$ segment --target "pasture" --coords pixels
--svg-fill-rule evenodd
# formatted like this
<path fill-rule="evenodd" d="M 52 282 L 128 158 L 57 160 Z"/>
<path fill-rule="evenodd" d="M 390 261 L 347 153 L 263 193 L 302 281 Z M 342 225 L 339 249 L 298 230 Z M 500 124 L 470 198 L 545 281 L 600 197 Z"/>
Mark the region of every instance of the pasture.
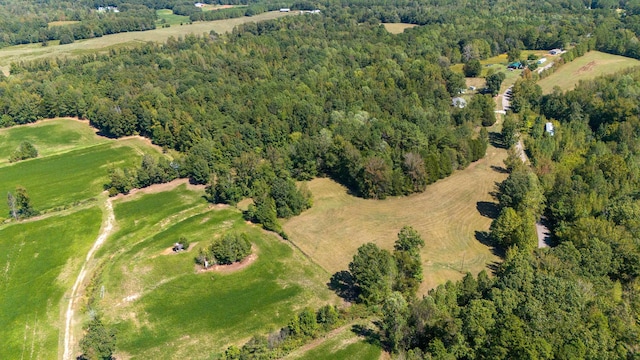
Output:
<path fill-rule="evenodd" d="M 95 206 L 64 216 L 58 216 L 38 221 L 11 224 L 0 227 L 0 304 L 0 335 L 3 344 L 0 348 L 0 359 L 58 359 L 58 348 L 60 332 L 62 328 L 61 309 L 68 300 L 64 296 L 72 286 L 86 254 L 97 234 L 100 227 L 102 216 L 100 209 Z"/>
<path fill-rule="evenodd" d="M 0 129 L 0 167 L 4 166 L 9 164 L 9 158 L 12 152 L 24 141 L 29 141 L 38 149 L 39 157 L 44 157 L 62 153 L 68 151 L 104 143 L 109 141 L 108 139 L 97 135 L 95 129 L 89 126 L 88 122 L 69 119 L 53 119 L 40 121 L 29 125 Z"/>
<path fill-rule="evenodd" d="M 603 53 L 598 51 L 591 51 L 569 63 L 563 65 L 552 74 L 537 82 L 544 94 L 552 93 L 555 86 L 557 86 L 563 91 L 572 90 L 580 81 L 593 79 L 599 76 L 611 74 L 635 66 L 640 66 L 640 61 L 631 58 Z"/>
<path fill-rule="evenodd" d="M 54 155 L 17 162 L 7 166 L 2 167 L 2 177 L 0 177 L 0 193 L 4 194 L 15 189 L 19 185 L 26 188 L 31 199 L 31 204 L 37 210 L 41 211 L 56 208 L 66 207 L 75 203 L 95 197 L 103 191 L 103 186 L 108 178 L 108 171 L 110 167 L 121 167 L 138 165 L 143 153 L 157 153 L 156 149 L 145 142 L 135 138 L 122 140 L 113 140 L 93 146 L 86 147 Z M 6 201 L 1 201 L 0 206 L 0 220 L 9 215 L 9 209 Z"/>
<path fill-rule="evenodd" d="M 244 17 L 205 22 L 198 22 L 191 24 L 180 25 L 140 32 L 130 32 L 108 35 L 102 37 L 77 41 L 71 44 L 60 45 L 52 40 L 46 48 L 38 44 L 17 45 L 0 49 L 0 68 L 5 74 L 9 74 L 10 66 L 12 62 L 26 61 L 38 59 L 75 56 L 102 51 L 107 51 L 112 48 L 134 45 L 147 42 L 164 42 L 170 37 L 178 38 L 190 34 L 199 34 L 208 33 L 212 30 L 218 33 L 231 32 L 235 26 L 249 22 L 256 22 L 274 19 L 298 13 L 295 12 L 283 13 L 278 11 L 272 11 L 249 17 Z"/>
<path fill-rule="evenodd" d="M 161 9 L 156 11 L 156 17 L 157 15 L 156 25 L 160 25 L 160 26 L 164 24 L 175 25 L 185 24 L 190 22 L 190 18 L 188 16 L 178 15 L 173 13 L 173 10 L 169 9 Z"/>
<path fill-rule="evenodd" d="M 413 226 L 423 237 L 425 244 L 421 254 L 424 268 L 424 280 L 419 292 L 423 294 L 430 289 L 449 280 L 460 279 L 466 271 L 476 274 L 499 259 L 492 249 L 477 239 L 483 231 L 488 231 L 491 221 L 486 211 L 494 201 L 489 193 L 495 190 L 495 184 L 504 180 L 507 175 L 501 171 L 506 154 L 505 150 L 489 146 L 486 156 L 464 170 L 455 172 L 450 176 L 428 186 L 423 193 L 383 200 L 363 199 L 350 195 L 346 188 L 328 178 L 315 179 L 307 183 L 314 197 L 314 206 L 300 215 L 285 222 L 283 227 L 291 240 L 316 262 L 330 273 L 346 270 L 358 247 L 367 242 L 372 242 L 383 248 L 392 250 L 398 231 L 405 225 Z"/>
<path fill-rule="evenodd" d="M 411 28 L 418 26 L 419 25 L 414 24 L 402 23 L 384 23 L 383 25 L 388 32 L 394 34 L 398 34 L 403 33 L 406 29 Z"/>
<path fill-rule="evenodd" d="M 119 229 L 96 255 L 105 261 L 99 283 L 105 287 L 104 297 L 96 303 L 108 323 L 115 324 L 118 331 L 118 358 L 138 357 L 151 358 L 208 358 L 212 353 L 223 351 L 230 343 L 241 345 L 254 334 L 264 334 L 285 325 L 297 311 L 306 306 L 316 307 L 337 300 L 326 285 L 329 275 L 285 242 L 244 221 L 239 211 L 228 207 L 210 207 L 202 198 L 203 192 L 187 190 L 183 185 L 171 191 L 141 195 L 114 201 L 114 208 Z M 194 259 L 198 251 L 226 232 L 231 230 L 246 232 L 257 250 L 257 259 L 246 268 L 230 273 L 209 272 L 197 273 Z M 174 253 L 167 250 L 182 236 L 186 237 L 195 247 L 186 252 Z"/>

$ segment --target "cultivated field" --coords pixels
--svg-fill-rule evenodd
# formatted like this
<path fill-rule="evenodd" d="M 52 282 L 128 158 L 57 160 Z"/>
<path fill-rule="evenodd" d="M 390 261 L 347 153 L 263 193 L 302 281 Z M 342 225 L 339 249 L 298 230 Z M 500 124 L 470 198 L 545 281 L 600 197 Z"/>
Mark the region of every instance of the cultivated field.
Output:
<path fill-rule="evenodd" d="M 5 195 L 19 185 L 26 188 L 31 199 L 32 206 L 37 210 L 46 210 L 58 207 L 67 207 L 74 203 L 95 197 L 103 191 L 103 185 L 107 180 L 109 167 L 114 166 L 120 167 L 137 165 L 143 153 L 158 154 L 157 148 L 138 138 L 111 140 L 89 134 L 91 130 L 88 124 L 72 120 L 58 120 L 39 123 L 34 126 L 28 125 L 4 130 L 0 135 L 6 137 L 11 145 L 0 149 L 4 163 L 7 150 L 13 152 L 15 141 L 22 138 L 32 140 L 34 145 L 44 156 L 7 165 L 1 164 L 0 193 Z M 0 221 L 9 215 L 7 201 L 1 201 L 0 206 Z M 52 132 L 44 132 L 51 126 Z M 90 144 L 95 140 L 95 145 Z"/>
<path fill-rule="evenodd" d="M 99 284 L 105 288 L 104 297 L 96 303 L 108 322 L 118 327 L 118 358 L 138 357 L 153 358 L 207 358 L 232 343 L 241 345 L 254 334 L 264 334 L 287 324 L 295 312 L 306 306 L 317 306 L 338 300 L 326 287 L 329 275 L 285 242 L 245 222 L 237 210 L 226 207 L 210 207 L 202 198 L 203 192 L 187 190 L 183 185 L 171 191 L 149 194 L 115 201 L 114 206 L 119 230 L 99 252 L 98 257 L 105 260 Z M 207 246 L 215 239 L 230 230 L 247 232 L 256 248 L 257 259 L 244 269 L 229 273 L 209 272 L 197 273 L 194 261 L 199 249 Z M 175 254 L 168 250 L 182 235 L 195 245 L 187 252 Z"/>
<path fill-rule="evenodd" d="M 383 201 L 362 199 L 350 195 L 345 187 L 327 178 L 311 180 L 308 185 L 314 196 L 314 206 L 302 214 L 287 221 L 284 228 L 291 240 L 316 262 L 331 273 L 346 269 L 358 247 L 367 242 L 372 242 L 383 248 L 391 249 L 402 226 L 410 225 L 417 229 L 425 240 L 425 247 L 422 252 L 424 271 L 424 281 L 421 288 L 422 293 L 448 280 L 460 279 L 466 270 L 476 274 L 499 259 L 490 248 L 476 239 L 476 233 L 488 230 L 491 219 L 482 215 L 493 201 L 490 192 L 495 190 L 495 184 L 505 179 L 506 175 L 494 167 L 503 167 L 507 151 L 489 146 L 485 159 L 472 164 L 466 169 L 428 186 L 425 192 L 406 197 L 392 198 Z"/>
<path fill-rule="evenodd" d="M 18 126 L 4 129 L 0 129 L 0 167 L 8 165 L 11 153 L 24 141 L 28 141 L 35 145 L 38 151 L 40 157 L 44 157 L 99 144 L 110 141 L 106 138 L 98 136 L 94 128 L 90 127 L 86 121 L 80 121 L 69 119 L 54 119 L 50 120 L 45 120 L 25 126 Z"/>
<path fill-rule="evenodd" d="M 185 24 L 190 22 L 190 18 L 187 16 L 173 14 L 173 10 L 167 9 L 162 9 L 160 10 L 156 10 L 157 19 L 156 24 L 161 26 L 163 24 L 176 25 Z"/>
<path fill-rule="evenodd" d="M 100 209 L 96 206 L 64 216 L 58 216 L 38 221 L 13 224 L 0 227 L 0 322 L 0 335 L 2 342 L 0 349 L 0 359 L 58 359 L 58 350 L 59 338 L 63 323 L 61 308 L 68 300 L 63 296 L 72 285 L 79 271 L 82 261 L 98 232 L 102 217 Z"/>
<path fill-rule="evenodd" d="M 538 82 L 545 94 L 552 92 L 554 87 L 558 86 L 564 91 L 573 89 L 581 80 L 589 80 L 602 75 L 612 74 L 624 69 L 635 66 L 640 66 L 640 61 L 631 58 L 603 53 L 598 51 L 591 51 L 569 63 L 565 64 L 554 73 Z"/>
<path fill-rule="evenodd" d="M 411 28 L 418 26 L 419 25 L 414 24 L 400 23 L 384 23 L 383 25 L 387 31 L 393 34 L 398 34 L 403 33 L 406 29 Z"/>
<path fill-rule="evenodd" d="M 12 62 L 69 56 L 75 56 L 107 50 L 113 48 L 138 44 L 142 42 L 164 42 L 170 37 L 178 37 L 193 33 L 198 34 L 209 33 L 212 29 L 218 33 L 230 32 L 237 25 L 249 22 L 256 22 L 273 19 L 294 14 L 297 12 L 286 12 L 272 11 L 254 16 L 229 19 L 206 22 L 197 22 L 192 24 L 172 26 L 168 28 L 159 28 L 154 30 L 139 32 L 131 32 L 109 35 L 98 38 L 77 41 L 71 44 L 59 45 L 52 41 L 47 47 L 43 47 L 39 44 L 18 45 L 0 49 L 0 70 L 8 74 Z"/>

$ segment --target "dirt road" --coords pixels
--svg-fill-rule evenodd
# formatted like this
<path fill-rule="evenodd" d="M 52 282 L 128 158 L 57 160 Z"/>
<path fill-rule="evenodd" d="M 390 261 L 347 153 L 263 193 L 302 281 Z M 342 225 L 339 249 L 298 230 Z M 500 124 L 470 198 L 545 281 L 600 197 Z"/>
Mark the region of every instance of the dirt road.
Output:
<path fill-rule="evenodd" d="M 72 333 L 72 328 L 76 306 L 76 299 L 79 298 L 79 292 L 87 274 L 87 265 L 97 251 L 111 233 L 115 223 L 115 216 L 112 204 L 111 199 L 107 198 L 105 205 L 106 218 L 103 222 L 103 225 L 97 238 L 87 255 L 69 296 L 69 301 L 65 315 L 64 347 L 63 360 L 74 360 L 76 357 L 73 353 L 74 344 L 76 343 Z"/>

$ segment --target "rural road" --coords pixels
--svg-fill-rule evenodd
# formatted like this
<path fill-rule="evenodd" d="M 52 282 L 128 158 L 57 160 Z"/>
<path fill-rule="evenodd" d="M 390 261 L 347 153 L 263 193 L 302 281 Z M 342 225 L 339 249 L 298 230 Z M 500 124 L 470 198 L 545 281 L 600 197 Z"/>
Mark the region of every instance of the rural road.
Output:
<path fill-rule="evenodd" d="M 93 245 L 89 251 L 73 286 L 69 297 L 69 301 L 65 315 L 64 349 L 63 360 L 72 360 L 76 358 L 72 353 L 73 352 L 74 342 L 73 336 L 71 333 L 71 328 L 74 316 L 76 299 L 78 296 L 79 289 L 87 274 L 87 265 L 95 253 L 111 233 L 113 229 L 115 221 L 115 215 L 113 209 L 112 203 L 110 198 L 107 198 L 105 205 L 105 210 L 107 215 L 99 234 Z"/>
<path fill-rule="evenodd" d="M 550 68 L 554 65 L 554 62 L 551 62 L 549 63 L 543 67 L 541 67 L 536 70 L 538 74 L 539 74 L 545 70 L 549 69 Z"/>
<path fill-rule="evenodd" d="M 536 229 L 538 240 L 538 248 L 550 247 L 547 243 L 547 241 L 550 237 L 550 232 L 548 228 L 543 224 L 544 218 L 542 218 L 537 222 L 536 223 Z"/>
<path fill-rule="evenodd" d="M 513 85 L 506 89 L 506 90 L 502 96 L 502 107 L 505 112 L 509 109 L 510 105 L 510 100 L 512 92 Z"/>

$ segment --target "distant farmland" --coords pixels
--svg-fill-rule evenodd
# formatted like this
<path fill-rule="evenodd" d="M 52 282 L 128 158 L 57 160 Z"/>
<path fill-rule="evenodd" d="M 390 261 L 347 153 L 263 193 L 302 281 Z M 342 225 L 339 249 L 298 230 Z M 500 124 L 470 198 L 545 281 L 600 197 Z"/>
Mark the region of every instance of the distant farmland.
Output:
<path fill-rule="evenodd" d="M 640 61 L 626 57 L 608 54 L 597 51 L 591 51 L 569 63 L 562 66 L 554 73 L 538 82 L 545 94 L 551 93 L 556 85 L 564 91 L 573 89 L 581 80 L 589 80 L 602 75 L 612 74 L 624 69 L 640 65 Z"/>
<path fill-rule="evenodd" d="M 176 25 L 166 28 L 159 28 L 154 30 L 139 32 L 130 32 L 108 35 L 98 38 L 77 41 L 71 44 L 60 45 L 52 40 L 46 48 L 39 44 L 18 45 L 0 49 L 0 68 L 5 74 L 9 73 L 11 62 L 24 61 L 37 59 L 70 56 L 74 56 L 106 50 L 116 47 L 128 46 L 146 42 L 164 42 L 170 37 L 178 37 L 193 33 L 198 34 L 208 33 L 212 30 L 219 33 L 231 32 L 235 26 L 249 22 L 258 22 L 295 14 L 298 12 L 285 12 L 273 11 L 250 17 L 244 17 L 205 22 L 197 22 L 192 24 Z"/>

